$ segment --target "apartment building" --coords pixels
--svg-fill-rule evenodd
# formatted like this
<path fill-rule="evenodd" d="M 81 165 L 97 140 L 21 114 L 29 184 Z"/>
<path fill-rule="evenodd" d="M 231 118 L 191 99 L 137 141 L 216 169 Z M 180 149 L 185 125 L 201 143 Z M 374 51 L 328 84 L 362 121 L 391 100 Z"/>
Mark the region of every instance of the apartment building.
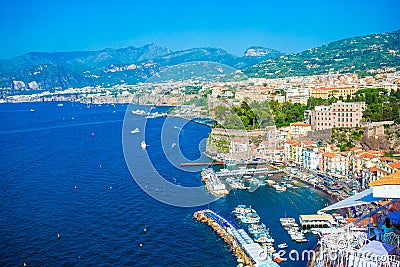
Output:
<path fill-rule="evenodd" d="M 339 101 L 328 106 L 316 106 L 314 110 L 311 113 L 311 124 L 313 130 L 321 130 L 333 128 L 338 127 L 357 127 L 361 125 L 362 116 L 366 106 L 364 102 L 345 102 Z"/>

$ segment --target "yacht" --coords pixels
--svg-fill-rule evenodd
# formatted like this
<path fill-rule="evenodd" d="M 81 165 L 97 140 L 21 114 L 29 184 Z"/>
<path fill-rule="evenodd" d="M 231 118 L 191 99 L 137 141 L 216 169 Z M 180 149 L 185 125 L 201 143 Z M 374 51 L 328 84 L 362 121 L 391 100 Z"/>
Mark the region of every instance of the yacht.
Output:
<path fill-rule="evenodd" d="M 279 249 L 283 249 L 288 248 L 288 245 L 286 243 L 282 243 L 277 246 Z"/>
<path fill-rule="evenodd" d="M 258 214 L 254 213 L 249 213 L 251 214 L 246 214 L 239 219 L 242 221 L 240 222 L 249 224 L 254 223 L 258 223 L 260 222 L 260 218 Z"/>
<path fill-rule="evenodd" d="M 139 128 L 135 128 L 134 130 L 130 131 L 132 134 L 139 133 L 140 132 Z"/>
<path fill-rule="evenodd" d="M 141 147 L 144 151 L 147 147 L 147 145 L 144 140 L 143 142 L 142 140 L 141 145 Z"/>

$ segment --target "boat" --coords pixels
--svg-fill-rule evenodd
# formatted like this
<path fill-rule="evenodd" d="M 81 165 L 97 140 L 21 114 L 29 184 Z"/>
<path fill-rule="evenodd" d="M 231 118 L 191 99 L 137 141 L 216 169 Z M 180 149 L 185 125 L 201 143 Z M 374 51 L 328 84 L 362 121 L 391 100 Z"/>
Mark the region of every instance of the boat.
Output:
<path fill-rule="evenodd" d="M 242 223 L 250 224 L 254 223 L 258 223 L 260 222 L 260 218 L 258 214 L 254 213 L 249 213 L 251 214 L 244 214 L 240 219 Z"/>
<path fill-rule="evenodd" d="M 34 112 L 35 110 L 31 108 L 30 111 L 30 112 Z"/>
<path fill-rule="evenodd" d="M 147 113 L 143 110 L 142 110 L 136 109 L 138 110 L 132 110 L 132 114 L 140 115 L 144 115 Z"/>
<path fill-rule="evenodd" d="M 265 224 L 261 223 L 263 224 L 253 224 L 249 225 L 248 229 L 249 233 L 254 235 L 266 233 L 269 233 L 269 231 L 266 227 Z"/>
<path fill-rule="evenodd" d="M 309 188 L 309 186 L 307 185 L 302 186 L 305 188 Z"/>
<path fill-rule="evenodd" d="M 287 190 L 287 188 L 286 187 L 277 185 L 275 188 L 277 192 L 283 192 Z"/>
<path fill-rule="evenodd" d="M 59 107 L 63 107 L 63 103 L 60 103 L 56 105 Z"/>
<path fill-rule="evenodd" d="M 143 142 L 142 140 L 141 145 L 141 147 L 144 151 L 147 147 L 147 145 L 144 140 Z"/>
<path fill-rule="evenodd" d="M 256 214 L 256 212 L 255 210 L 250 207 L 252 206 L 247 207 L 246 205 L 241 204 L 237 206 L 233 212 L 234 213 L 236 217 L 240 218 L 245 215 L 248 214 Z"/>
<path fill-rule="evenodd" d="M 274 239 L 268 234 L 266 233 L 261 233 L 263 234 L 259 234 L 255 235 L 254 240 L 255 242 L 260 243 L 274 243 Z"/>
<path fill-rule="evenodd" d="M 282 258 L 279 253 L 273 253 L 272 256 L 272 260 L 277 263 L 280 263 L 287 260 L 286 258 Z"/>
<path fill-rule="evenodd" d="M 286 243 L 281 243 L 280 245 L 279 243 L 277 247 L 280 249 L 284 249 L 289 247 L 288 246 Z"/>
<path fill-rule="evenodd" d="M 294 186 L 291 184 L 287 184 L 285 185 L 289 188 L 292 188 Z"/>
<path fill-rule="evenodd" d="M 140 132 L 139 128 L 135 128 L 134 130 L 130 131 L 132 134 L 139 133 Z"/>
<path fill-rule="evenodd" d="M 228 158 L 224 160 L 224 164 L 228 167 L 232 167 L 237 165 L 237 163 L 234 159 L 230 158 Z"/>
<path fill-rule="evenodd" d="M 269 186 L 271 186 L 275 184 L 275 181 L 273 180 L 267 179 L 266 181 Z"/>
<path fill-rule="evenodd" d="M 176 145 L 176 143 L 172 143 L 171 147 L 174 148 Z"/>

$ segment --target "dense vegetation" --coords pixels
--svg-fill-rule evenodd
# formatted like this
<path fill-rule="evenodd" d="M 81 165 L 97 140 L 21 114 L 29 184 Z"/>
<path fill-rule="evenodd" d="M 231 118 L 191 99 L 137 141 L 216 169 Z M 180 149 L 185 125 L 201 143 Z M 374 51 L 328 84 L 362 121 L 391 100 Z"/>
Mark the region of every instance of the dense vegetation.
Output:
<path fill-rule="evenodd" d="M 263 77 L 270 78 L 294 76 L 301 76 L 332 73 L 346 73 L 353 72 L 362 73 L 362 71 L 369 69 L 377 69 L 385 66 L 400 67 L 400 57 L 397 56 L 400 52 L 400 30 L 392 32 L 380 34 L 376 34 L 360 37 L 349 38 L 327 44 L 320 47 L 311 49 L 298 53 L 271 59 L 268 59 L 245 70 L 246 74 L 251 77 Z"/>
<path fill-rule="evenodd" d="M 244 100 L 239 106 L 230 108 L 223 106 L 218 106 L 213 110 L 216 120 L 218 123 L 218 127 L 233 129 L 243 129 L 250 130 L 254 129 L 263 128 L 270 125 L 273 125 L 273 116 L 271 112 L 270 108 L 267 102 L 260 102 L 262 103 L 253 102 L 249 104 Z"/>
<path fill-rule="evenodd" d="M 364 130 L 358 127 L 354 128 L 343 127 L 339 128 L 333 128 L 332 131 L 331 143 L 336 144 L 336 146 L 340 148 L 341 151 L 346 151 L 347 147 L 348 148 L 354 147 L 354 143 L 356 142 L 360 142 L 362 138 L 364 131 Z"/>
<path fill-rule="evenodd" d="M 400 90 L 394 91 L 389 91 L 385 89 L 369 89 L 362 89 L 356 92 L 353 96 L 348 99 L 348 101 L 365 101 L 367 105 L 365 112 L 364 110 L 363 119 L 365 121 L 380 121 L 393 120 L 396 124 L 400 124 Z"/>
<path fill-rule="evenodd" d="M 275 124 L 278 127 L 287 126 L 291 125 L 289 124 L 295 122 L 303 121 L 304 117 L 304 112 L 306 109 L 306 105 L 298 104 L 300 103 L 295 103 L 287 102 L 279 103 L 276 101 L 270 101 L 269 104 L 271 108 L 272 111 Z"/>

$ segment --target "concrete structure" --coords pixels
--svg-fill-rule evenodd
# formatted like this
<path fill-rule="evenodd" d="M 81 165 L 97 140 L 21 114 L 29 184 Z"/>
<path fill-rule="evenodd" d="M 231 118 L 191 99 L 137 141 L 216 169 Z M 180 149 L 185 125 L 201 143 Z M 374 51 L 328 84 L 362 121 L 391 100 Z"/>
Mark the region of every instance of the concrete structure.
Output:
<path fill-rule="evenodd" d="M 339 153 L 326 152 L 324 153 L 323 153 L 320 159 L 320 163 L 319 166 L 321 171 L 328 174 L 337 174 L 344 175 L 347 173 L 348 167 L 348 161 L 347 157 L 344 156 Z"/>
<path fill-rule="evenodd" d="M 362 116 L 366 106 L 364 102 L 345 102 L 339 101 L 329 106 L 316 106 L 314 110 L 311 113 L 311 124 L 313 130 L 321 130 L 333 128 L 338 127 L 361 127 L 361 122 Z"/>
<path fill-rule="evenodd" d="M 294 139 L 298 137 L 306 135 L 307 132 L 311 131 L 311 124 L 309 124 L 301 122 L 297 122 L 295 123 L 291 123 L 289 127 L 289 132 L 288 136 L 289 138 Z"/>

